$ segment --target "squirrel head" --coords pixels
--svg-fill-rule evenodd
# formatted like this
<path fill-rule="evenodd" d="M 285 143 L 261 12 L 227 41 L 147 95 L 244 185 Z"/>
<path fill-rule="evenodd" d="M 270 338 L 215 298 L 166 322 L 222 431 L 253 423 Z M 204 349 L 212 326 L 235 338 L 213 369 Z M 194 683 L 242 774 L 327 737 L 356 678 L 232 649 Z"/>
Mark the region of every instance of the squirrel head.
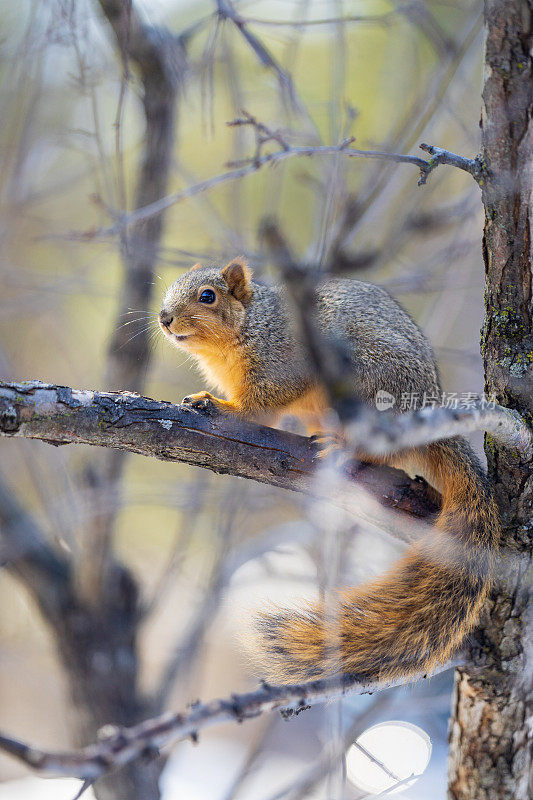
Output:
<path fill-rule="evenodd" d="M 164 296 L 159 317 L 160 328 L 170 341 L 188 352 L 195 353 L 217 342 L 219 346 L 232 343 L 243 325 L 246 314 L 246 308 L 252 300 L 253 292 L 250 269 L 242 258 L 235 258 L 223 268 L 195 265 L 185 274 L 172 284 Z"/>

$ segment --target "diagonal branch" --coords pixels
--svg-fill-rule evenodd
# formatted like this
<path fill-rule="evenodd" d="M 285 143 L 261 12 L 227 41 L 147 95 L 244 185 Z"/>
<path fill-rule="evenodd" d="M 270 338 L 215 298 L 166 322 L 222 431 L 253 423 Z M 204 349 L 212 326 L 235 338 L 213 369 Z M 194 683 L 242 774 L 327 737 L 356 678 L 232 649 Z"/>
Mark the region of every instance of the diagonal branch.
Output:
<path fill-rule="evenodd" d="M 43 534 L 34 518 L 21 506 L 7 486 L 0 480 L 0 564 L 21 579 L 28 591 L 33 595 L 48 621 L 58 620 L 66 604 L 68 591 L 69 569 L 68 564 L 56 551 Z"/>
<path fill-rule="evenodd" d="M 277 151 L 258 154 L 239 162 L 229 164 L 234 168 L 188 187 L 180 191 L 159 198 L 128 213 L 116 214 L 116 221 L 113 225 L 81 231 L 73 231 L 60 237 L 76 241 L 86 241 L 113 236 L 121 233 L 129 228 L 159 215 L 172 206 L 224 184 L 239 180 L 256 172 L 264 166 L 274 166 L 291 158 L 308 158 L 342 154 L 350 158 L 359 158 L 413 165 L 419 169 L 418 185 L 424 185 L 429 175 L 441 164 L 445 164 L 456 167 L 470 173 L 479 181 L 483 168 L 478 158 L 470 159 L 439 148 L 433 148 L 437 154 L 429 160 L 413 155 L 375 150 L 364 150 L 351 147 L 352 140 L 348 139 L 338 144 L 297 146 L 288 145 Z M 238 119 L 236 124 L 243 124 Z"/>
<path fill-rule="evenodd" d="M 40 439 L 53 444 L 83 443 L 137 453 L 162 460 L 188 463 L 220 473 L 243 477 L 294 491 L 316 494 L 314 475 L 316 451 L 311 441 L 304 437 L 251 423 L 233 416 L 201 413 L 188 407 L 155 401 L 128 393 L 103 393 L 83 391 L 37 382 L 22 384 L 0 383 L 0 434 Z M 403 511 L 413 517 L 426 518 L 437 510 L 433 496 L 426 493 L 425 485 L 392 468 L 367 465 L 356 469 L 351 477 L 359 487 L 368 489 L 381 505 Z M 343 481 L 334 497 L 329 491 L 323 498 L 348 510 L 363 513 L 361 497 L 353 492 L 353 482 Z M 381 529 L 395 531 L 396 515 L 389 513 L 390 520 L 380 518 Z M 375 504 L 365 511 L 373 522 L 379 507 Z M 413 534 L 405 532 L 393 534 L 411 542 Z"/>
<path fill-rule="evenodd" d="M 311 440 L 298 435 L 259 425 L 228 414 L 221 414 L 211 407 L 201 412 L 184 404 L 179 406 L 165 401 L 156 401 L 128 392 L 116 393 L 79 390 L 38 381 L 11 383 L 0 381 L 0 435 L 39 439 L 58 445 L 79 442 L 134 452 L 164 460 L 191 463 L 218 472 L 236 475 L 287 488 L 302 489 L 304 477 L 312 470 L 316 452 Z M 526 457 L 531 455 L 533 439 L 530 429 L 519 414 L 512 410 L 478 400 L 463 408 L 427 407 L 419 411 L 400 414 L 387 414 L 358 403 L 356 418 L 348 424 L 355 445 L 371 455 L 385 455 L 476 430 L 484 430 Z"/>
<path fill-rule="evenodd" d="M 405 518 L 386 510 L 391 507 L 419 520 L 432 517 L 439 509 L 437 496 L 423 481 L 410 479 L 403 472 L 384 466 L 348 463 L 344 480 L 340 474 L 334 490 L 324 488 L 322 495 L 315 479 L 316 450 L 311 440 L 294 434 L 258 425 L 230 415 L 222 415 L 211 409 L 201 412 L 184 405 L 178 406 L 128 393 L 100 393 L 35 382 L 9 384 L 0 382 L 0 435 L 40 439 L 53 444 L 83 443 L 137 453 L 162 460 L 188 463 L 218 472 L 242 477 L 294 491 L 310 494 L 347 511 L 381 532 L 385 531 L 408 544 L 424 535 L 419 522 L 406 524 Z M 464 409 L 428 408 L 412 413 L 388 415 L 358 403 L 356 417 L 347 425 L 353 445 L 372 455 L 381 455 L 479 429 L 487 430 L 525 457 L 532 449 L 532 434 L 518 413 L 499 407 L 487 408 L 478 403 Z"/>
<path fill-rule="evenodd" d="M 245 19 L 238 14 L 230 0 L 216 0 L 218 14 L 220 18 L 230 20 L 240 32 L 245 40 L 256 55 L 262 65 L 274 71 L 274 73 L 282 90 L 287 93 L 292 104 L 296 108 L 300 107 L 296 98 L 293 82 L 291 75 L 282 68 L 268 49 L 254 33 L 249 28 Z"/>
<path fill-rule="evenodd" d="M 163 747 L 190 737 L 196 742 L 199 731 L 214 725 L 232 721 L 240 723 L 276 709 L 281 709 L 284 716 L 292 716 L 314 704 L 341 697 L 348 693 L 368 694 L 405 683 L 405 679 L 384 683 L 363 682 L 352 676 L 339 676 L 330 679 L 283 686 L 272 686 L 265 683 L 257 690 L 203 703 L 197 702 L 184 712 L 167 714 L 147 720 L 134 727 L 126 728 L 116 728 L 108 738 L 75 752 L 49 752 L 40 750 L 4 735 L 0 735 L 0 749 L 19 759 L 30 767 L 47 775 L 70 776 L 92 781 L 113 770 L 128 763 L 142 755 L 154 755 Z M 449 668 L 449 664 L 436 669 L 435 674 Z M 427 675 L 419 675 L 420 679 L 426 679 Z"/>
<path fill-rule="evenodd" d="M 139 71 L 146 128 L 140 168 L 136 187 L 135 208 L 141 208 L 163 197 L 167 189 L 175 137 L 175 113 L 176 99 L 185 71 L 185 55 L 180 40 L 168 30 L 144 25 L 131 0 L 100 0 L 100 4 L 115 34 L 125 69 L 130 58 Z M 109 350 L 105 384 L 114 388 L 127 388 L 138 392 L 143 386 L 148 360 L 147 331 L 132 339 L 121 324 L 122 314 L 130 309 L 147 309 L 150 303 L 154 270 L 163 230 L 163 217 L 136 220 L 130 231 L 122 230 L 121 253 L 125 270 L 120 307 L 117 312 L 117 322 Z"/>
<path fill-rule="evenodd" d="M 40 439 L 52 444 L 83 443 L 137 453 L 162 460 L 184 462 L 217 472 L 241 477 L 318 497 L 350 513 L 380 532 L 386 532 L 408 544 L 423 535 L 416 521 L 430 519 L 439 510 L 436 496 L 423 481 L 412 479 L 400 471 L 384 466 L 363 464 L 349 467 L 346 480 L 339 477 L 334 491 L 323 488 L 323 493 L 317 492 L 315 477 L 316 450 L 311 441 L 304 437 L 251 423 L 233 416 L 199 412 L 188 407 L 159 402 L 128 393 L 102 393 L 83 391 L 37 382 L 10 384 L 0 383 L 0 434 Z M 405 512 L 401 516 L 387 509 Z"/>

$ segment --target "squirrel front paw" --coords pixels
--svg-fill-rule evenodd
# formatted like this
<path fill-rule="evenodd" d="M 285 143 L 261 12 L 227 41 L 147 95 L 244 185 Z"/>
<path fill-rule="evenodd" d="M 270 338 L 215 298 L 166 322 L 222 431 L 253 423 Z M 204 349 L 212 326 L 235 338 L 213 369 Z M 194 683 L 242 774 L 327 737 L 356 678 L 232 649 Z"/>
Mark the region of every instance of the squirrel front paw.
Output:
<path fill-rule="evenodd" d="M 212 412 L 216 410 L 220 411 L 218 399 L 206 391 L 204 391 L 184 397 L 181 404 L 206 413 Z"/>
<path fill-rule="evenodd" d="M 321 432 L 310 436 L 310 440 L 316 450 L 313 461 L 328 459 L 331 462 L 336 466 L 340 466 L 347 461 L 347 456 L 345 450 L 345 441 L 341 436 L 335 433 Z"/>

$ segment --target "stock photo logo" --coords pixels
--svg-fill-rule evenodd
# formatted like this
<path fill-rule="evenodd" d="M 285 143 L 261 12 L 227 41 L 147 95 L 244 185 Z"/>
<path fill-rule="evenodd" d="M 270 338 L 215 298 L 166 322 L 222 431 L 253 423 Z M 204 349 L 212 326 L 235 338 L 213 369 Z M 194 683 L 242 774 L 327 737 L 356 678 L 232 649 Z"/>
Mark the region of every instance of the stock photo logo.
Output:
<path fill-rule="evenodd" d="M 375 399 L 376 408 L 380 411 L 385 411 L 393 408 L 396 402 L 396 398 L 391 394 L 384 390 L 378 390 L 376 394 Z"/>
<path fill-rule="evenodd" d="M 395 396 L 385 390 L 379 389 L 375 396 L 375 406 L 380 411 L 386 411 L 393 408 L 398 412 L 415 411 L 427 408 L 434 408 L 463 409 L 468 410 L 477 404 L 483 409 L 492 409 L 497 405 L 495 396 L 466 391 L 461 393 L 443 391 L 438 393 L 420 392 L 402 392 L 398 405 Z"/>

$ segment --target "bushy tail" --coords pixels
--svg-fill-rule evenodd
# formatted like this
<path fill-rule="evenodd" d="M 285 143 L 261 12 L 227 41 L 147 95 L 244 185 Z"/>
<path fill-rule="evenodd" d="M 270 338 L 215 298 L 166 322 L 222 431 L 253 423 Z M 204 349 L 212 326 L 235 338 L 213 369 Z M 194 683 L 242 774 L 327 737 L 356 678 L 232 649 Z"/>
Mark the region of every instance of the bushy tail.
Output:
<path fill-rule="evenodd" d="M 274 682 L 294 682 L 322 678 L 341 673 L 363 680 L 395 679 L 430 671 L 439 663 L 446 661 L 476 623 L 490 587 L 495 548 L 498 544 L 500 528 L 497 509 L 486 478 L 466 440 L 456 437 L 404 454 L 393 463 L 399 468 L 408 464 L 442 492 L 443 504 L 433 532 L 415 546 L 381 578 L 355 588 L 338 591 L 335 602 L 309 604 L 300 610 L 283 609 L 262 615 L 258 621 L 262 643 L 264 676 Z"/>

